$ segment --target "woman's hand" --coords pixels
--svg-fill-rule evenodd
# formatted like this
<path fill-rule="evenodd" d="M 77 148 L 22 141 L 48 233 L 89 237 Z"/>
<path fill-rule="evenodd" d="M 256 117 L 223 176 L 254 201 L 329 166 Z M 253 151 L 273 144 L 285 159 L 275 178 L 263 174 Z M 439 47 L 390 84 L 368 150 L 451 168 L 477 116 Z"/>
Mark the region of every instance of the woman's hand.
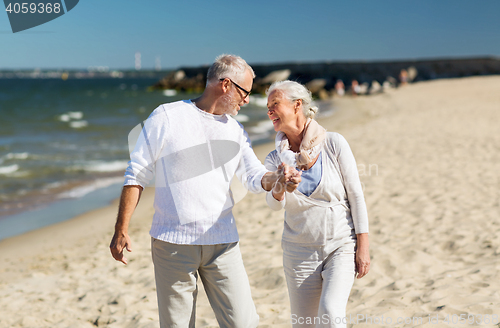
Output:
<path fill-rule="evenodd" d="M 289 192 L 293 192 L 298 186 L 301 181 L 301 172 L 283 163 L 278 166 L 277 173 L 279 176 L 274 185 L 272 190 L 272 194 L 275 199 L 281 202 L 284 198 L 285 191 Z"/>
<path fill-rule="evenodd" d="M 363 233 L 361 234 L 357 234 L 357 249 L 355 259 L 356 263 L 356 267 L 357 279 L 364 277 L 369 271 L 370 265 L 369 242 L 368 233 Z"/>
<path fill-rule="evenodd" d="M 298 171 L 294 168 L 289 168 L 289 174 L 286 178 L 286 182 L 285 183 L 287 192 L 292 193 L 298 186 L 301 181 L 301 177 L 302 171 Z"/>

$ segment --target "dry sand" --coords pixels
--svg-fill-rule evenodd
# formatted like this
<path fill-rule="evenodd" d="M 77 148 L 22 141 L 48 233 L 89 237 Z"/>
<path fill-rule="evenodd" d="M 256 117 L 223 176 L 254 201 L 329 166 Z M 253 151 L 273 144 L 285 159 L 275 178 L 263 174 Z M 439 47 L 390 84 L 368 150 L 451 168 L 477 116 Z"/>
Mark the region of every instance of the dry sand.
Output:
<path fill-rule="evenodd" d="M 500 321 L 500 163 L 500 76 L 422 82 L 376 96 L 336 99 L 340 111 L 320 121 L 328 130 L 340 132 L 349 141 L 357 160 L 369 211 L 372 269 L 366 277 L 355 282 L 348 305 L 349 327 L 461 327 L 477 325 L 457 322 L 461 313 L 477 321 L 489 318 L 490 322 L 481 326 L 496 327 L 490 320 Z M 69 221 L 0 242 L 0 327 L 158 327 L 156 297 L 148 234 L 152 213 L 152 190 L 147 190 L 133 218 L 130 231 L 133 242 L 133 252 L 128 254 L 129 266 L 114 261 L 109 254 L 108 244 L 112 234 L 117 204 L 84 215 Z M 241 247 L 262 327 L 290 327 L 290 312 L 282 269 L 280 240 L 284 213 L 268 210 L 263 194 L 247 196 L 234 207 L 241 239 Z M 197 310 L 197 327 L 217 327 L 216 322 L 204 294 L 200 293 Z M 272 145 L 264 145 L 255 149 L 262 161 Z M 448 317 L 450 324 L 442 322 Z"/>

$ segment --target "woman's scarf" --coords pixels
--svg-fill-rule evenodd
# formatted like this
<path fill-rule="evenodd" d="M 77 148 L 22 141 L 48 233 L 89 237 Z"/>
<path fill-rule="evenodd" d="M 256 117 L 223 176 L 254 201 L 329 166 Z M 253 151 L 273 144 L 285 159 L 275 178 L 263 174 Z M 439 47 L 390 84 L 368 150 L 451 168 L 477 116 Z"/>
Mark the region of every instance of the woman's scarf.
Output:
<path fill-rule="evenodd" d="M 281 161 L 286 164 L 293 167 L 298 167 L 310 163 L 319 153 L 321 149 L 321 142 L 326 138 L 326 130 L 314 120 L 310 118 L 308 118 L 305 125 L 303 137 L 298 153 L 293 152 L 290 148 L 289 142 L 287 137 L 283 132 L 279 131 L 276 136 L 275 143 L 276 149 Z"/>

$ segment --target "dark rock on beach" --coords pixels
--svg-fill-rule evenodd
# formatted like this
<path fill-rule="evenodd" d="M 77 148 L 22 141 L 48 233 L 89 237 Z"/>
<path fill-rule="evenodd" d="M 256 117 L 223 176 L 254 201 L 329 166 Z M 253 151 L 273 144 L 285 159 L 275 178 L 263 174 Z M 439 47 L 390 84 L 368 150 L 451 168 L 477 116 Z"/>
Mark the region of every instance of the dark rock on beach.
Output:
<path fill-rule="evenodd" d="M 349 87 L 352 81 L 356 81 L 363 86 L 364 92 L 374 93 L 383 91 L 383 87 L 396 87 L 402 84 L 418 81 L 435 79 L 465 77 L 467 76 L 500 74 L 500 59 L 491 57 L 483 58 L 449 59 L 387 61 L 361 62 L 328 62 L 306 63 L 256 64 L 251 64 L 256 74 L 252 91 L 256 93 L 264 93 L 272 82 L 287 79 L 294 80 L 307 85 L 316 97 L 324 98 L 333 93 L 335 83 L 340 79 Z M 173 89 L 190 92 L 202 92 L 205 86 L 208 66 L 183 67 L 173 71 L 155 84 L 152 88 L 163 89 Z"/>

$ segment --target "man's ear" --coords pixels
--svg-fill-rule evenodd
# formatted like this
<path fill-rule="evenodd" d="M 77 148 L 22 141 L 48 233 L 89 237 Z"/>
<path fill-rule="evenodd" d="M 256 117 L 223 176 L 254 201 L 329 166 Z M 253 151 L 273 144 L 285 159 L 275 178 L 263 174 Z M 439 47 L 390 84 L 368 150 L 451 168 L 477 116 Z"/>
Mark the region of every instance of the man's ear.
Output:
<path fill-rule="evenodd" d="M 229 87 L 229 80 L 227 79 L 223 79 L 225 80 L 221 81 L 221 87 L 223 92 L 226 93 L 228 91 Z"/>

